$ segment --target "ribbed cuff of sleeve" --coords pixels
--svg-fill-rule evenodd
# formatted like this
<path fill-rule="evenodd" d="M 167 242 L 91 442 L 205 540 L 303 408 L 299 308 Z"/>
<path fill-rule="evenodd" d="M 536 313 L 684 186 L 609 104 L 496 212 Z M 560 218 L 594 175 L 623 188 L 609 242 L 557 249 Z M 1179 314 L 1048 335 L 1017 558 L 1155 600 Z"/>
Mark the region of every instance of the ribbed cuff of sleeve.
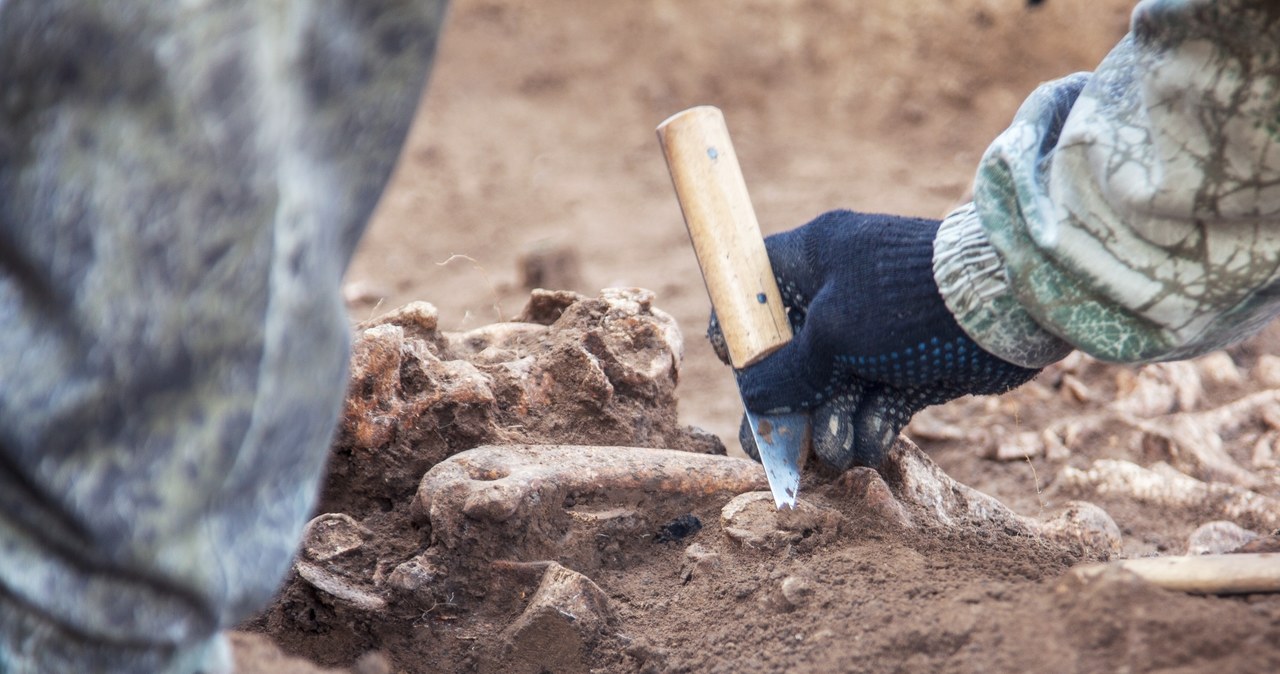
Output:
<path fill-rule="evenodd" d="M 1039 325 L 1014 297 L 1002 259 L 987 238 L 973 205 L 969 203 L 955 210 L 944 219 L 935 238 L 933 252 L 933 273 L 944 302 L 963 331 L 985 350 L 1007 361 L 1023 367 L 1039 368 L 1061 359 L 1072 351 L 1072 346 Z"/>

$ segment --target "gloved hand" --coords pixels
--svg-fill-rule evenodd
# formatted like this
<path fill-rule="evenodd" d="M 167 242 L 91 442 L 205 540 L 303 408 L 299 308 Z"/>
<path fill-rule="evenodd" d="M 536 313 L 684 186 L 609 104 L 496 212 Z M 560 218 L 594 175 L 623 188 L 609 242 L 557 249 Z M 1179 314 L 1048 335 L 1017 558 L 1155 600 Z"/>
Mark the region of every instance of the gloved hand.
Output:
<path fill-rule="evenodd" d="M 876 467 L 899 433 L 918 410 L 965 395 L 1002 393 L 1030 380 L 1039 371 L 1011 364 L 983 350 L 960 329 L 943 302 L 933 277 L 933 243 L 940 221 L 834 210 L 799 228 L 766 238 L 766 245 L 795 334 L 794 340 L 757 364 L 736 372 L 746 407 L 758 413 L 783 413 L 809 409 L 812 415 L 814 451 L 823 462 L 841 471 L 855 464 Z M 728 351 L 713 313 L 708 335 L 720 358 L 728 364 Z M 744 419 L 740 436 L 744 449 L 758 460 L 754 439 Z"/>

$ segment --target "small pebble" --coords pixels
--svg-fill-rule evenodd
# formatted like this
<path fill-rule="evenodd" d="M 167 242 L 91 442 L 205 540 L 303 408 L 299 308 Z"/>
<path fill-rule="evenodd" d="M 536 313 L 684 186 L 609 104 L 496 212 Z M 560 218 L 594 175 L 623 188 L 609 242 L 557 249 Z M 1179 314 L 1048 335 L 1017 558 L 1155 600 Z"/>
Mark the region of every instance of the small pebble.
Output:
<path fill-rule="evenodd" d="M 1230 521 L 1215 521 L 1204 524 L 1191 533 L 1188 539 L 1187 555 L 1221 554 L 1230 553 L 1258 537 L 1257 533 L 1245 529 Z"/>
<path fill-rule="evenodd" d="M 782 595 L 791 608 L 799 608 L 808 603 L 814 593 L 814 589 L 812 583 L 808 580 L 802 577 L 796 576 L 789 576 L 781 582 L 780 588 Z"/>

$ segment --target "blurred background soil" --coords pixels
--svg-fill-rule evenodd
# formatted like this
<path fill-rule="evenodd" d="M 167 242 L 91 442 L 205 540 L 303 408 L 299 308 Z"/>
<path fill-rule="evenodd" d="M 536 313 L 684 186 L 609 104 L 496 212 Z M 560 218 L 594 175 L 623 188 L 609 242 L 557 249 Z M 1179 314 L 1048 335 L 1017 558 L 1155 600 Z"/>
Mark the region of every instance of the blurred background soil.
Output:
<path fill-rule="evenodd" d="M 674 315 L 686 338 L 678 390 L 679 421 L 719 435 L 733 455 L 741 407 L 731 377 L 702 338 L 709 305 L 653 131 L 663 119 L 695 104 L 723 108 L 765 233 L 792 228 L 833 207 L 939 217 L 964 200 L 978 159 L 1036 84 L 1093 67 L 1126 31 L 1131 0 L 1051 0 L 1032 8 L 1021 0 L 860 0 L 589 1 L 585 0 L 456 0 L 423 104 L 396 173 L 351 268 L 345 287 L 354 324 L 417 299 L 435 304 L 442 331 L 468 330 L 516 317 L 534 287 L 575 290 L 592 297 L 605 286 L 637 286 L 655 291 L 654 306 Z M 681 578 L 681 546 L 659 546 L 624 570 L 579 569 L 605 589 L 633 645 L 622 645 L 607 671 L 1277 671 L 1280 603 L 1268 596 L 1225 599 L 1181 595 L 1124 579 L 1084 588 L 1058 582 L 1077 558 L 1005 540 L 857 532 L 812 551 L 724 551 L 725 566 L 700 583 Z M 1049 371 L 1025 390 L 1004 397 L 962 400 L 934 411 L 908 432 L 947 472 L 1033 517 L 1081 495 L 1107 508 L 1125 536 L 1124 555 L 1182 553 L 1191 530 L 1223 513 L 1189 506 L 1171 511 L 1129 497 L 1056 489 L 1065 470 L 1087 471 L 1100 458 L 1151 464 L 1178 452 L 1108 415 L 1113 399 L 1146 395 L 1135 370 L 1077 359 Z M 479 665 L 465 656 L 476 635 L 493 634 L 519 607 L 462 620 L 440 615 L 397 627 L 326 627 L 332 634 L 271 634 L 292 654 L 343 668 L 371 648 L 358 671 L 459 671 Z M 1255 377 L 1278 339 L 1274 330 L 1227 355 L 1240 379 L 1195 369 L 1192 398 L 1177 398 L 1181 371 L 1153 370 L 1154 388 L 1178 399 L 1165 409 L 1130 409 L 1137 416 L 1212 409 L 1280 384 L 1280 377 Z M 1236 427 L 1222 437 L 1229 455 L 1257 470 L 1259 493 L 1277 496 L 1272 453 L 1256 461 L 1270 426 Z M 786 579 L 800 578 L 815 599 L 780 610 L 770 593 Z M 840 495 L 829 486 L 812 488 L 812 497 L 838 511 Z M 993 460 L 1000 447 L 1021 442 L 1028 456 Z M 698 541 L 720 540 L 713 512 Z M 1271 521 L 1256 514 L 1240 521 L 1257 529 Z M 1062 449 L 1040 433 L 1052 426 Z"/>
<path fill-rule="evenodd" d="M 789 229 L 833 208 L 939 217 L 964 197 L 980 155 L 1036 84 L 1093 66 L 1125 32 L 1131 3 L 1126 0 L 1053 0 L 1031 10 L 1021 0 L 959 0 L 932 2 L 805 0 L 643 1 L 525 0 L 463 0 L 455 2 L 423 106 L 399 167 L 348 276 L 357 320 L 419 298 L 439 307 L 442 329 L 472 328 L 514 316 L 527 298 L 522 261 L 570 257 L 537 281 L 591 294 L 606 286 L 640 286 L 657 292 L 657 305 L 675 316 L 688 338 L 680 405 L 683 418 L 734 443 L 740 405 L 731 379 L 701 337 L 710 308 L 653 129 L 665 118 L 692 105 L 715 104 L 725 113 L 762 228 L 767 233 Z"/>

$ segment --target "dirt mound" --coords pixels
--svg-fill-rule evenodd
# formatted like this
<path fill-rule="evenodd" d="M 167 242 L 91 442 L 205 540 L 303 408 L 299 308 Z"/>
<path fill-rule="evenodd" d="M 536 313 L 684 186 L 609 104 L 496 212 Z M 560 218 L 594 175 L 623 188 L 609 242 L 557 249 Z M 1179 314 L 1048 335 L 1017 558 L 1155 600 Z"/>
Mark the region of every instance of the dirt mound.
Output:
<path fill-rule="evenodd" d="M 859 467 L 839 475 L 807 472 L 798 510 L 777 512 L 758 463 L 731 457 L 708 435 L 676 424 L 674 412 L 682 339 L 645 290 L 607 290 L 594 300 L 570 293 L 536 292 L 519 320 L 458 334 L 440 331 L 430 305 L 410 305 L 364 325 L 356 337 L 351 392 L 319 515 L 307 527 L 299 557 L 279 601 L 245 628 L 265 633 L 287 650 L 329 667 L 382 667 L 407 672 L 768 671 L 897 671 L 901 668 L 1019 671 L 1087 671 L 1111 662 L 1132 663 L 1134 669 L 1207 662 L 1245 668 L 1280 656 L 1269 639 L 1280 635 L 1280 602 L 1197 598 L 1165 592 L 1125 574 L 1111 573 L 1086 582 L 1061 577 L 1081 561 L 1108 560 L 1126 549 L 1120 527 L 1091 502 L 1063 502 L 1052 518 L 1029 518 L 952 479 L 909 440 L 900 441 L 879 471 Z M 1170 414 L 1168 405 L 1191 405 L 1202 364 L 1171 381 L 1164 370 L 1146 369 L 1110 414 Z M 1143 498 L 1194 499 L 1229 508 L 1214 484 L 1182 474 L 1165 492 L 1124 492 L 1075 477 L 1074 492 L 1132 506 Z M 1020 396 L 1035 397 L 1035 386 L 1082 391 L 1101 384 L 1089 363 L 1067 362 Z M 1243 495 L 1235 520 L 1248 526 L 1280 514 L 1262 494 L 1232 485 Z M 1173 508 L 1158 533 L 1137 532 L 1140 541 L 1178 531 L 1208 511 Z M 953 433 L 945 408 L 927 420 L 935 437 Z M 1083 377 L 1078 385 L 1060 385 L 1073 372 Z M 566 437 L 585 444 L 539 444 Z M 1009 444 L 998 431 L 989 441 Z"/>

